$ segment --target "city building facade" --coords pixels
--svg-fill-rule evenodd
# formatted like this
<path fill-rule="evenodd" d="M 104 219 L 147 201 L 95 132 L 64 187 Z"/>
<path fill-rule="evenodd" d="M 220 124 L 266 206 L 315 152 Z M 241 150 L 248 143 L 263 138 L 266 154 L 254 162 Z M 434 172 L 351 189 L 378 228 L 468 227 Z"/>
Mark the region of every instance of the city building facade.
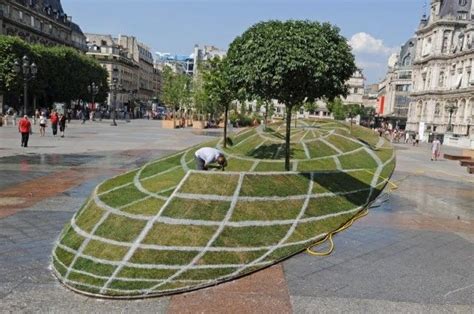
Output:
<path fill-rule="evenodd" d="M 474 116 L 474 76 L 473 71 L 474 49 L 472 40 L 474 36 L 474 6 L 472 0 L 431 0 L 431 13 L 429 18 L 424 17 L 416 34 L 416 52 L 413 65 L 413 90 L 409 108 L 407 128 L 412 131 L 419 132 L 422 138 L 427 134 L 452 134 L 458 138 L 472 138 L 473 134 L 472 127 Z"/>
<path fill-rule="evenodd" d="M 348 93 L 347 97 L 341 99 L 344 104 L 355 104 L 362 105 L 363 101 L 365 86 L 365 79 L 362 73 L 362 69 L 358 69 L 347 82 L 348 89 Z"/>
<path fill-rule="evenodd" d="M 155 68 L 152 54 L 149 48 L 148 48 L 134 37 L 130 36 L 125 36 L 113 37 L 112 35 L 94 34 L 86 34 L 87 38 L 88 50 L 87 54 L 97 60 L 108 72 L 109 85 L 111 88 L 108 99 L 108 106 L 116 105 L 116 108 L 121 108 L 135 101 L 147 102 L 152 100 L 158 95 L 160 84 L 160 71 Z"/>
<path fill-rule="evenodd" d="M 411 98 L 410 97 L 412 90 L 412 70 L 414 58 L 416 51 L 416 39 L 413 38 L 409 40 L 401 47 L 400 52 L 394 55 L 388 65 L 388 71 L 384 81 L 381 82 L 379 86 L 379 105 L 376 112 L 381 116 L 405 120 L 408 118 L 408 111 Z"/>
<path fill-rule="evenodd" d="M 60 0 L 0 0 L 0 34 L 12 36 L 17 36 L 30 43 L 37 44 L 41 44 L 49 46 L 54 45 L 62 45 L 72 47 L 84 52 L 87 52 L 86 38 L 78 24 L 72 23 L 72 18 L 66 14 L 63 10 Z"/>

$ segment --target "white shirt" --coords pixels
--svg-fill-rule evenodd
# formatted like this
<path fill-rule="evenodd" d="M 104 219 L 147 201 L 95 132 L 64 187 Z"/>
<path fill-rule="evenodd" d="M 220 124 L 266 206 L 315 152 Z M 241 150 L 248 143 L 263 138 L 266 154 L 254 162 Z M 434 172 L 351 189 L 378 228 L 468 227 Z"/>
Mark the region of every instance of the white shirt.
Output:
<path fill-rule="evenodd" d="M 47 122 L 46 117 L 42 116 L 41 116 L 40 119 L 40 124 L 46 124 L 46 120 Z"/>
<path fill-rule="evenodd" d="M 212 163 L 216 162 L 217 158 L 221 155 L 223 155 L 224 154 L 220 151 L 216 149 L 208 147 L 205 147 L 200 149 L 195 152 L 195 156 L 203 160 L 204 160 L 206 166 Z"/>

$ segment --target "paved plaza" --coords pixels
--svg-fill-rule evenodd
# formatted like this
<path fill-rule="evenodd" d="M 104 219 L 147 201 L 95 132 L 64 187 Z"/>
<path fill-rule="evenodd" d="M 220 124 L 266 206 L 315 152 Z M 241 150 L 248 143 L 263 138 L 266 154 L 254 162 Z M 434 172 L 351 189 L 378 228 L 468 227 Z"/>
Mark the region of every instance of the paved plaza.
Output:
<path fill-rule="evenodd" d="M 430 146 L 422 144 L 418 147 L 397 143 L 397 167 L 392 180 L 399 187 L 381 196 L 368 215 L 348 230 L 335 237 L 336 250 L 329 257 L 314 257 L 301 253 L 280 264 L 235 281 L 185 294 L 135 301 L 113 301 L 88 298 L 70 291 L 60 285 L 49 270 L 50 256 L 54 243 L 63 227 L 84 202 L 96 185 L 105 179 L 158 158 L 210 139 L 220 133 L 198 134 L 191 129 L 175 130 L 162 129 L 160 121 L 135 120 L 130 123 L 120 121 L 117 127 L 110 126 L 110 121 L 81 124 L 74 120 L 66 130 L 66 138 L 39 137 L 36 127 L 28 148 L 20 148 L 20 136 L 14 126 L 0 127 L 0 312 L 162 312 L 177 313 L 256 312 L 271 313 L 352 312 L 447 312 L 472 313 L 474 309 L 474 178 L 453 161 L 430 162 Z M 447 152 L 459 154 L 459 150 L 442 147 Z"/>

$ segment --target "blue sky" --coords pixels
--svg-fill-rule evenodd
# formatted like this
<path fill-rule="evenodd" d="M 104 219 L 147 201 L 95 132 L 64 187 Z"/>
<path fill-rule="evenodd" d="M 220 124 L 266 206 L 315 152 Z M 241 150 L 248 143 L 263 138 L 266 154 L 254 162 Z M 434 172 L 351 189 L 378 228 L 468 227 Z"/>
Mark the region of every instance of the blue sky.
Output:
<path fill-rule="evenodd" d="M 84 32 L 133 35 L 156 51 L 180 54 L 191 54 L 194 44 L 210 44 L 226 50 L 231 41 L 256 22 L 272 19 L 305 19 L 330 22 L 337 25 L 343 34 L 353 45 L 358 65 L 362 67 L 368 83 L 375 83 L 384 76 L 389 55 L 414 34 L 423 12 L 423 0 L 193 0 L 62 0 L 63 8 L 82 28 Z"/>

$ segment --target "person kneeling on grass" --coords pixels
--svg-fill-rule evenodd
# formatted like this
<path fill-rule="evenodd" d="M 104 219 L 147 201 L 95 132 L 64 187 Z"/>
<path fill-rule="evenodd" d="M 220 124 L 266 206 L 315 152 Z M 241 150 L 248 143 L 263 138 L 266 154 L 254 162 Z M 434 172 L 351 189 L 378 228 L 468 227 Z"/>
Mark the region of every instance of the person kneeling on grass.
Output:
<path fill-rule="evenodd" d="M 222 170 L 224 171 L 227 165 L 227 161 L 223 153 L 216 149 L 209 147 L 205 147 L 200 149 L 195 152 L 196 166 L 196 170 L 203 170 L 207 171 L 209 169 L 209 165 L 213 163 L 217 163 Z"/>

